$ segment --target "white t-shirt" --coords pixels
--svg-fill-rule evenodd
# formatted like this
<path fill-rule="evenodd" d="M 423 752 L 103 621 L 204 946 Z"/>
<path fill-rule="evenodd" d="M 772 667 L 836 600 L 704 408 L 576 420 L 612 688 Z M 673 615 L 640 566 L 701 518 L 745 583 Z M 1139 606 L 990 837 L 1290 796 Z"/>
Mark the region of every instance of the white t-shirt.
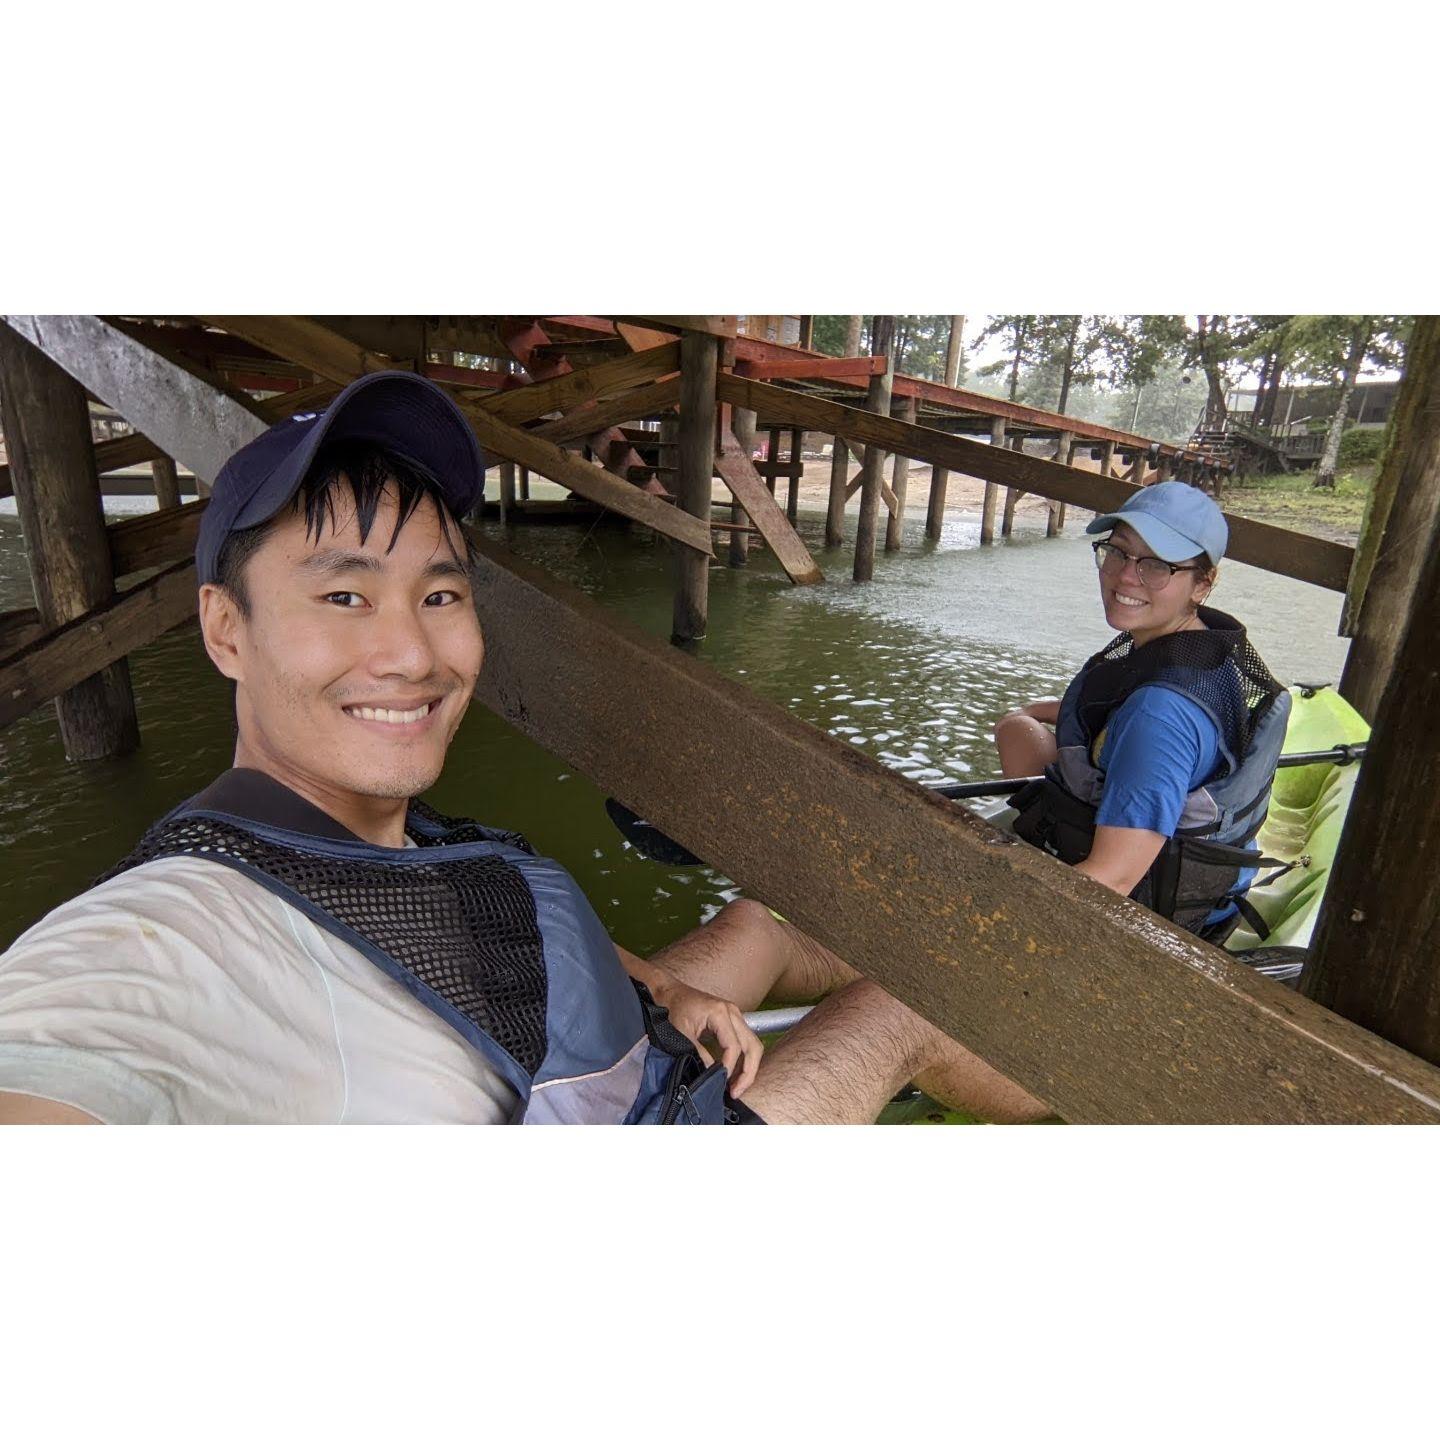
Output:
<path fill-rule="evenodd" d="M 178 857 L 158 860 L 119 875 L 50 912 L 0 956 L 0 1089 L 62 1102 L 109 1123 L 276 1123 L 507 1122 L 517 1095 L 472 1046 L 372 962 L 245 875 L 209 860 Z"/>

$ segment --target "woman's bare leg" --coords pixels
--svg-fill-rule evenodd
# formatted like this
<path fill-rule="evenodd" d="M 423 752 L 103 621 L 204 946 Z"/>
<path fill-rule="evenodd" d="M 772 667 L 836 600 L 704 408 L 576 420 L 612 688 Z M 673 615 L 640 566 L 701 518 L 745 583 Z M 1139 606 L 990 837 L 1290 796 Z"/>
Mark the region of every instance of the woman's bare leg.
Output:
<path fill-rule="evenodd" d="M 996 725 L 994 736 L 1003 776 L 1014 778 L 1038 775 L 1057 758 L 1057 748 L 1054 733 L 1044 724 L 1030 716 L 1016 713 L 1003 717 Z"/>

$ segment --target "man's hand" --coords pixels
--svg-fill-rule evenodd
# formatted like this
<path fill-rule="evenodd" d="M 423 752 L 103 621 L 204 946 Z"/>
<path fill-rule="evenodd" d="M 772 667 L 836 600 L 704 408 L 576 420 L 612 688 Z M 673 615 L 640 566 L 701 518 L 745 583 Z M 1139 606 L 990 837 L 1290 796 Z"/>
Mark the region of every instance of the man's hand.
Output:
<path fill-rule="evenodd" d="M 672 1024 L 694 1042 L 708 1063 L 713 1059 L 702 1042 L 703 1037 L 709 1036 L 720 1050 L 720 1057 L 729 1078 L 729 1093 L 739 1099 L 754 1080 L 764 1054 L 762 1042 L 745 1021 L 743 1012 L 733 1004 L 671 978 L 650 987 L 657 1001 L 666 1007 Z"/>
<path fill-rule="evenodd" d="M 727 1072 L 730 1094 L 738 1099 L 754 1080 L 763 1056 L 763 1044 L 745 1021 L 743 1012 L 734 1004 L 685 984 L 667 972 L 617 945 L 616 949 L 624 969 L 648 988 L 656 1001 L 667 1009 L 671 1023 L 696 1045 L 708 1065 L 713 1059 L 701 1041 L 707 1034 L 720 1049 L 722 1062 Z"/>

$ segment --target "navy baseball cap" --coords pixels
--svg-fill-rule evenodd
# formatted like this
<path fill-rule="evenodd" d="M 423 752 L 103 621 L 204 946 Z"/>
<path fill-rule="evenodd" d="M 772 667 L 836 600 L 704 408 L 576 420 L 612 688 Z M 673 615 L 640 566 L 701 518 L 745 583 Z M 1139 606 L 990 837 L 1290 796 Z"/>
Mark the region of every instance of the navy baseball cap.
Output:
<path fill-rule="evenodd" d="M 1218 564 L 1225 552 L 1228 539 L 1228 526 L 1223 513 L 1213 499 L 1198 489 L 1181 481 L 1168 480 L 1141 489 L 1114 512 L 1098 516 L 1086 526 L 1086 533 L 1108 531 L 1121 522 L 1129 525 L 1159 558 L 1173 563 L 1188 560 L 1203 551 L 1213 564 Z"/>
<path fill-rule="evenodd" d="M 199 583 L 214 583 L 221 546 L 232 532 L 252 527 L 272 518 L 292 500 L 324 442 L 344 439 L 379 443 L 434 473 L 449 509 L 462 518 L 475 508 L 483 494 L 485 467 L 481 450 L 463 414 L 441 388 L 423 377 L 402 370 L 367 374 L 346 387 L 320 412 L 304 412 L 284 419 L 234 453 L 216 478 L 210 502 L 201 518 L 195 554 Z"/>

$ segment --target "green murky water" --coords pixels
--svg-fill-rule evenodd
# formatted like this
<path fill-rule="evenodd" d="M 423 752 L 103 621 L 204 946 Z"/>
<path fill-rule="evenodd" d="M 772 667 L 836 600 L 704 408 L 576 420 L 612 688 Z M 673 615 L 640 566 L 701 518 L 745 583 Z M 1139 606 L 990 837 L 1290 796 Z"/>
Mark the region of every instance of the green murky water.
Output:
<path fill-rule="evenodd" d="M 952 511 L 938 543 L 923 540 L 923 508 L 907 520 L 904 550 L 877 560 L 876 581 L 865 587 L 849 582 L 850 552 L 822 552 L 823 512 L 801 510 L 800 530 L 832 578 L 824 585 L 795 590 L 770 558 L 756 556 L 745 570 L 712 570 L 710 635 L 702 656 L 723 672 L 915 779 L 978 778 L 995 773 L 990 734 L 994 719 L 1017 703 L 1060 689 L 1082 661 L 1112 635 L 1100 615 L 1093 564 L 1075 511 L 1064 536 L 1046 541 L 1041 520 L 1022 517 L 1011 540 L 980 550 L 977 516 Z M 201 787 L 229 763 L 233 736 L 227 687 L 208 665 L 193 625 L 174 632 L 130 657 L 144 745 L 134 756 L 81 767 L 66 763 L 50 706 L 0 732 L 0 947 L 123 855 L 150 821 Z M 573 872 L 618 940 L 643 954 L 700 923 L 736 892 L 708 869 L 667 870 L 630 852 L 604 815 L 601 791 L 477 705 L 464 722 L 432 801 L 441 808 L 521 830 Z M 508 541 L 517 553 L 579 587 L 649 632 L 669 634 L 670 591 L 665 546 L 629 529 L 564 526 L 517 527 Z M 1215 603 L 1245 619 L 1261 652 L 1282 680 L 1338 679 L 1346 644 L 1335 636 L 1341 597 L 1235 564 L 1224 569 Z M 0 502 L 0 586 L 0 611 L 33 603 L 13 502 Z"/>

